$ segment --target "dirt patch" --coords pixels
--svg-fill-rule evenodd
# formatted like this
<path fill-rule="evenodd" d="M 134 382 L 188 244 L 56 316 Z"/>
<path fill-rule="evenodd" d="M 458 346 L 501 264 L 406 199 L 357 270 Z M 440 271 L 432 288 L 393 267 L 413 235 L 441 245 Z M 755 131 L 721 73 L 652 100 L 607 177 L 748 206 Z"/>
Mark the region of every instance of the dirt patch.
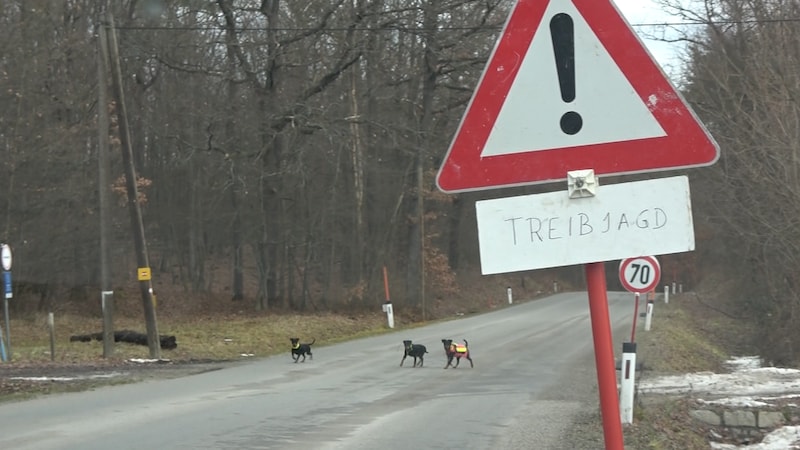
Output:
<path fill-rule="evenodd" d="M 77 364 L 39 363 L 17 363 L 5 364 L 0 367 L 0 402 L 25 400 L 39 395 L 90 390 L 103 386 L 133 383 L 154 379 L 166 379 L 182 377 L 220 369 L 234 365 L 232 361 L 197 361 L 193 360 L 179 361 L 160 360 L 156 361 L 138 361 L 126 360 L 110 361 L 105 360 L 96 362 Z"/>

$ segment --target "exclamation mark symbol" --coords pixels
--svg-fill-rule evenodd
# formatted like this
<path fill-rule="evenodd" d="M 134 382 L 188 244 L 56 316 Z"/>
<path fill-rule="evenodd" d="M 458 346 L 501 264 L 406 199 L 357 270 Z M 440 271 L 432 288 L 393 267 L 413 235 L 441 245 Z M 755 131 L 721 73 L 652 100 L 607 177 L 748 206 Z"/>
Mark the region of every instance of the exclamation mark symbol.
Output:
<path fill-rule="evenodd" d="M 574 25 L 572 18 L 568 14 L 561 13 L 554 15 L 550 22 L 551 37 L 553 45 L 556 67 L 562 100 L 566 103 L 570 103 L 575 100 L 576 93 L 575 70 Z M 560 126 L 563 132 L 569 135 L 577 134 L 582 129 L 582 118 L 577 112 L 569 111 L 562 115 L 560 122 Z"/>

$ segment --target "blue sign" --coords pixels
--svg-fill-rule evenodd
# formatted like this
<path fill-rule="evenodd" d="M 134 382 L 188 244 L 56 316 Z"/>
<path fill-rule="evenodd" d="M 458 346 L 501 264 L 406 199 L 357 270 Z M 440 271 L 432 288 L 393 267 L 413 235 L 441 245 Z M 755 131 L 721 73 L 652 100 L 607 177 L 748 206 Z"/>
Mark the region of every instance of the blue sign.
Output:
<path fill-rule="evenodd" d="M 12 282 L 11 271 L 4 271 L 3 274 L 3 282 L 4 286 L 5 298 L 12 298 Z"/>

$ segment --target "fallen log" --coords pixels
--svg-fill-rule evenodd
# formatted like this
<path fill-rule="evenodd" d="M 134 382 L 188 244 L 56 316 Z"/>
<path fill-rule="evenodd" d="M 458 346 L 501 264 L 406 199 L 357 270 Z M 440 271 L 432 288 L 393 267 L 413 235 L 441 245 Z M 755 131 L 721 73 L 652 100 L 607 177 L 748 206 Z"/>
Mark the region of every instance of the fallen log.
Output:
<path fill-rule="evenodd" d="M 123 342 L 148 346 L 146 334 L 130 330 L 122 330 L 114 332 L 114 342 Z M 74 335 L 70 337 L 70 342 L 89 342 L 93 340 L 99 341 L 103 341 L 103 332 L 94 333 L 79 335 Z M 159 338 L 161 348 L 170 350 L 177 348 L 177 344 L 176 337 L 172 335 L 161 335 Z"/>

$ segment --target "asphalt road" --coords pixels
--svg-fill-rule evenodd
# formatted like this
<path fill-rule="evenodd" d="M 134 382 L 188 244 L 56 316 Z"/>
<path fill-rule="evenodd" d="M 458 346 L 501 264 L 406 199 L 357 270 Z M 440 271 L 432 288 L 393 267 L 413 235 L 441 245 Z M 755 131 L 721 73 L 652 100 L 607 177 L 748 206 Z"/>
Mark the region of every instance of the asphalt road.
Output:
<path fill-rule="evenodd" d="M 587 293 L 564 293 L 489 313 L 330 346 L 314 345 L 314 359 L 297 364 L 286 354 L 190 377 L 102 388 L 94 391 L 44 397 L 20 403 L 0 404 L 0 448 L 15 449 L 367 449 L 562 449 L 572 421 L 583 410 L 599 407 L 590 316 Z M 633 318 L 633 294 L 608 293 L 616 356 L 630 331 Z M 457 369 L 446 369 L 442 338 L 468 339 L 475 367 L 463 361 Z M 403 338 L 428 346 L 424 368 L 412 368 L 411 358 L 400 368 Z"/>

